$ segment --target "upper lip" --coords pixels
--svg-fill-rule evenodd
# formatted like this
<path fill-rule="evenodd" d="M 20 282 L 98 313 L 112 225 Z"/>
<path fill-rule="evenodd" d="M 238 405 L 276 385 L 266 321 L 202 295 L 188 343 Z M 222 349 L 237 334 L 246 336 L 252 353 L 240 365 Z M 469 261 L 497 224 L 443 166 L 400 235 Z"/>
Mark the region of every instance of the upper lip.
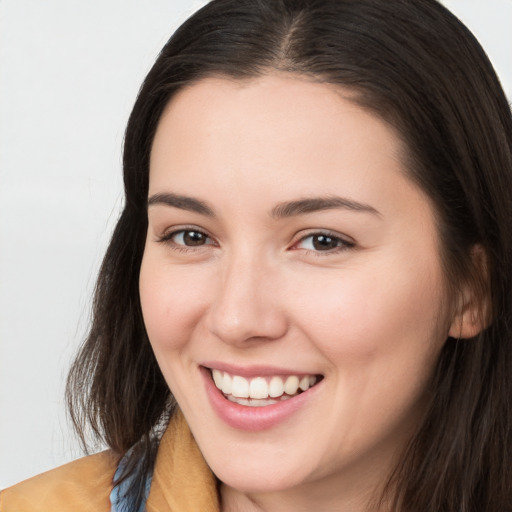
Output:
<path fill-rule="evenodd" d="M 255 365 L 243 366 L 222 362 L 213 361 L 211 362 L 205 362 L 200 365 L 210 370 L 215 369 L 226 372 L 230 374 L 250 378 L 260 376 L 289 375 L 303 376 L 308 375 L 320 375 L 316 372 L 312 372 L 301 370 L 295 370 L 288 368 L 264 365 Z"/>

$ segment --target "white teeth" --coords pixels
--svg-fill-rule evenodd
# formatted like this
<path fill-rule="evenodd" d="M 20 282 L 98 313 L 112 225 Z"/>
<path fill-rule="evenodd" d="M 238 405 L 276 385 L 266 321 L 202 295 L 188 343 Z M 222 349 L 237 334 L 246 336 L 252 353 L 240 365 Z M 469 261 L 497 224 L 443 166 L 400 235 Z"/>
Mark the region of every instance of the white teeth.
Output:
<path fill-rule="evenodd" d="M 213 379 L 217 388 L 220 389 L 224 388 L 223 387 L 223 375 L 221 371 L 214 369 L 213 368 L 212 373 Z"/>
<path fill-rule="evenodd" d="M 315 375 L 307 375 L 300 378 L 295 375 L 288 376 L 283 383 L 283 378 L 279 376 L 273 376 L 269 379 L 262 376 L 249 379 L 239 376 L 234 376 L 216 369 L 212 369 L 212 377 L 216 387 L 224 393 L 230 400 L 243 405 L 247 405 L 255 407 L 269 405 L 276 403 L 282 400 L 288 399 L 297 394 L 299 390 L 306 391 L 316 383 L 317 379 Z"/>
<path fill-rule="evenodd" d="M 231 394 L 236 397 L 241 398 L 249 398 L 249 382 L 245 378 L 238 376 L 233 376 L 232 383 L 232 389 Z"/>
<path fill-rule="evenodd" d="M 268 405 L 272 405 L 277 403 L 281 400 L 265 399 L 255 399 L 241 398 L 237 398 L 231 395 L 226 398 L 232 402 L 237 403 L 241 405 L 252 407 L 263 407 Z M 282 400 L 284 400 L 284 396 L 283 398 Z"/>
<path fill-rule="evenodd" d="M 299 387 L 302 391 L 306 391 L 310 386 L 310 381 L 308 376 L 305 376 L 300 380 Z"/>
<path fill-rule="evenodd" d="M 299 385 L 299 378 L 296 376 L 289 376 L 286 380 L 284 387 L 285 393 L 289 395 L 293 395 L 298 391 Z"/>
<path fill-rule="evenodd" d="M 269 394 L 269 387 L 266 380 L 262 377 L 258 377 L 251 380 L 249 392 L 249 396 L 254 399 L 263 399 L 268 398 Z"/>
<path fill-rule="evenodd" d="M 221 389 L 225 394 L 231 394 L 232 392 L 232 378 L 228 373 L 224 373 Z"/>
<path fill-rule="evenodd" d="M 284 391 L 284 385 L 282 379 L 279 377 L 275 376 L 271 378 L 269 386 L 269 396 L 274 398 L 283 395 Z"/>

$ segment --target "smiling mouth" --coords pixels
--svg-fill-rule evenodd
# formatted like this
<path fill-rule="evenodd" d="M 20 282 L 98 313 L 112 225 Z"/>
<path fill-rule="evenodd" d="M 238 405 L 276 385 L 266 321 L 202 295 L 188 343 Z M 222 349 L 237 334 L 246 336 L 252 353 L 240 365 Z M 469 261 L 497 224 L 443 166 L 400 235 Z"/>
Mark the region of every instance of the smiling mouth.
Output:
<path fill-rule="evenodd" d="M 209 369 L 215 385 L 229 401 L 242 405 L 252 407 L 262 407 L 275 404 L 292 398 L 304 392 L 318 384 L 323 378 L 323 376 L 310 374 L 302 375 L 289 375 L 259 376 L 252 378 L 247 378 L 216 369 Z"/>

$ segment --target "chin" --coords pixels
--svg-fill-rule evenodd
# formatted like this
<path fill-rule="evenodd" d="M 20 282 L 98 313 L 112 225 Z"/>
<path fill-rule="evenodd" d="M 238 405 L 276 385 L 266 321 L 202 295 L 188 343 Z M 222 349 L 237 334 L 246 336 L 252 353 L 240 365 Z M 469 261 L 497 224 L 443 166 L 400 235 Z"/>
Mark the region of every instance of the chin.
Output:
<path fill-rule="evenodd" d="M 242 470 L 239 468 L 224 468 L 214 472 L 222 483 L 240 492 L 248 494 L 260 494 L 267 493 L 282 492 L 297 486 L 304 481 L 304 475 L 300 475 L 280 466 L 275 467 L 272 462 L 267 463 L 263 469 L 252 467 L 249 461 Z"/>
<path fill-rule="evenodd" d="M 277 448 L 270 446 L 253 446 L 244 448 L 239 445 L 232 445 L 226 449 L 224 445 L 219 451 L 219 444 L 211 451 L 205 446 L 206 450 L 201 449 L 209 466 L 218 479 L 224 484 L 241 492 L 248 493 L 268 493 L 285 491 L 315 478 L 314 471 L 314 465 L 310 458 L 298 455 L 297 450 L 293 450 L 290 446 L 284 444 Z"/>

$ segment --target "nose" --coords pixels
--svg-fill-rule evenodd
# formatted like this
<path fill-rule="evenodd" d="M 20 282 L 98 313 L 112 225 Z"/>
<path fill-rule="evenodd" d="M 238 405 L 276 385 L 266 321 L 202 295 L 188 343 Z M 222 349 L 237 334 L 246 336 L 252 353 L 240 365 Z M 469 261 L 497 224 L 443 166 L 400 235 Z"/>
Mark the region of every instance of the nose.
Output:
<path fill-rule="evenodd" d="M 255 255 L 249 255 L 245 254 L 234 257 L 224 263 L 218 279 L 213 301 L 210 306 L 208 317 L 208 325 L 210 332 L 226 343 L 238 346 L 246 346 L 250 343 L 275 340 L 283 337 L 288 328 L 288 322 L 278 288 L 279 284 L 279 277 L 278 272 Z"/>

